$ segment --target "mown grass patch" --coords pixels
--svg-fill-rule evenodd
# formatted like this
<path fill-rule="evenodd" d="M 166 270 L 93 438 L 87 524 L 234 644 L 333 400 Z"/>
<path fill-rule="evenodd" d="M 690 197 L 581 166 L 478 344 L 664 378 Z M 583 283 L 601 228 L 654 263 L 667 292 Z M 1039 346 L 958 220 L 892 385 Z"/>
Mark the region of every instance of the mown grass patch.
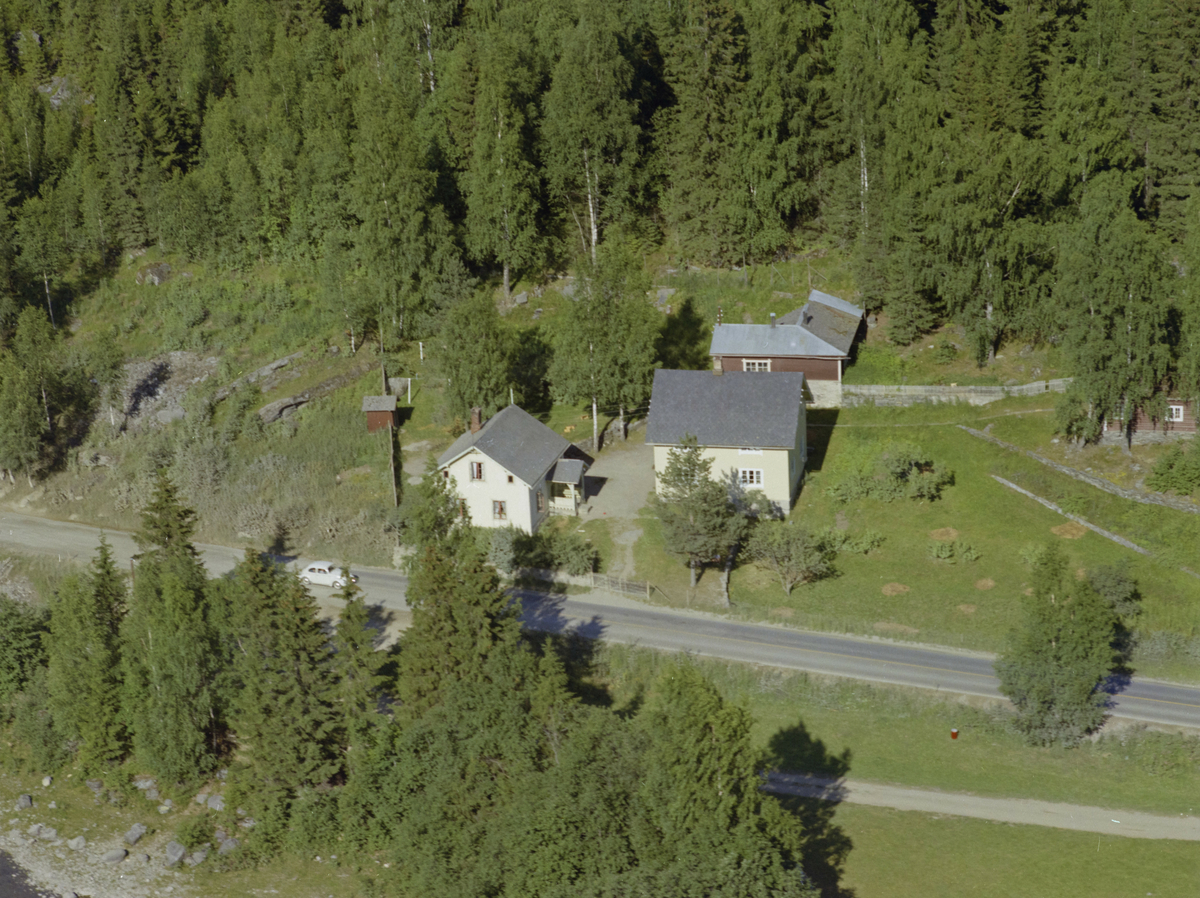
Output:
<path fill-rule="evenodd" d="M 827 890 L 826 895 L 865 898 L 923 898 L 960 895 L 975 898 L 1011 898 L 1015 896 L 1054 896 L 1058 898 L 1122 898 L 1145 895 L 1168 896 L 1193 894 L 1200 876 L 1200 843 L 1136 839 L 879 808 L 844 804 L 839 805 L 832 821 L 852 843 L 840 884 L 841 892 Z"/>

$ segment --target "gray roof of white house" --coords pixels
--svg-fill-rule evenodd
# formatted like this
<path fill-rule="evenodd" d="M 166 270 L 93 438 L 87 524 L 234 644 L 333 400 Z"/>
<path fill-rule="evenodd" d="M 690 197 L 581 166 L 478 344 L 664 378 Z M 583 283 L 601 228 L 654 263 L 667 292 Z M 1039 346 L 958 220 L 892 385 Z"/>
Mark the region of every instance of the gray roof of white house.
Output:
<path fill-rule="evenodd" d="M 546 479 L 550 482 L 564 484 L 580 484 L 587 466 L 581 459 L 559 459 Z"/>
<path fill-rule="evenodd" d="M 515 405 L 510 405 L 485 422 L 477 433 L 465 432 L 438 459 L 439 467 L 445 467 L 471 450 L 476 449 L 503 467 L 529 486 L 536 484 L 570 445 L 567 440 Z"/>
<path fill-rule="evenodd" d="M 841 299 L 813 289 L 805 306 L 778 318 L 774 327 L 769 324 L 722 324 L 714 327 L 710 356 L 754 356 L 847 357 L 864 311 Z"/>
<path fill-rule="evenodd" d="M 803 402 L 804 374 L 799 372 L 763 373 L 734 372 L 717 375 L 707 371 L 702 372 L 658 369 L 655 373 L 646 433 L 646 443 L 662 445 L 677 445 L 688 435 L 695 436 L 700 446 L 763 448 L 794 448 L 797 423 Z"/>

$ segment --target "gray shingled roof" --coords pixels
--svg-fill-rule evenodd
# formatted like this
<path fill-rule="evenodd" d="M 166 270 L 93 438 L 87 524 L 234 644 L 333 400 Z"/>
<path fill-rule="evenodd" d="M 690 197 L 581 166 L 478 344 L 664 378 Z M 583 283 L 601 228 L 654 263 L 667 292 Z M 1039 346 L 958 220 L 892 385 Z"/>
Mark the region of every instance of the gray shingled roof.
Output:
<path fill-rule="evenodd" d="M 775 327 L 765 324 L 723 324 L 714 328 L 710 356 L 757 356 L 846 357 L 850 351 L 863 311 L 844 300 L 813 289 L 805 306 L 777 318 Z"/>
<path fill-rule="evenodd" d="M 394 411 L 397 407 L 397 400 L 395 396 L 364 396 L 362 402 L 362 411 L 366 412 L 381 411 Z"/>
<path fill-rule="evenodd" d="M 655 373 L 646 433 L 646 443 L 675 446 L 688 434 L 695 436 L 701 446 L 764 448 L 793 448 L 800 409 L 803 404 L 804 374 L 784 372 L 770 374 L 733 372 L 718 376 L 708 372 L 668 370 L 659 369 Z"/>
<path fill-rule="evenodd" d="M 569 446 L 568 441 L 515 405 L 510 405 L 488 420 L 477 433 L 465 432 L 438 459 L 439 467 L 444 467 L 474 448 L 478 450 L 530 486 L 538 482 Z"/>
<path fill-rule="evenodd" d="M 585 465 L 583 461 L 578 459 L 559 459 L 547 478 L 551 483 L 570 484 L 580 484 L 585 470 Z"/>

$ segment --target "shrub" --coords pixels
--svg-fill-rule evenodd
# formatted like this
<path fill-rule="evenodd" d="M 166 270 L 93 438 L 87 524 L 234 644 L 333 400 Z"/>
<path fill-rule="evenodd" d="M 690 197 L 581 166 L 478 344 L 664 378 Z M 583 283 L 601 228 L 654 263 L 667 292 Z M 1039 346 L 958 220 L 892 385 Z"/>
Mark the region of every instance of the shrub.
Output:
<path fill-rule="evenodd" d="M 976 549 L 970 544 L 960 540 L 949 541 L 933 540 L 929 544 L 928 555 L 931 560 L 954 564 L 960 562 L 973 562 L 979 559 L 980 555 Z"/>
<path fill-rule="evenodd" d="M 214 825 L 207 812 L 198 816 L 186 818 L 178 827 L 175 838 L 178 842 L 190 851 L 197 849 L 206 843 L 211 843 L 214 837 Z"/>
<path fill-rule="evenodd" d="M 1189 495 L 1200 488 L 1200 452 L 1194 445 L 1187 447 L 1179 443 L 1174 443 L 1156 464 L 1153 471 L 1146 479 L 1146 485 L 1156 491 L 1172 491 L 1180 495 Z"/>
<path fill-rule="evenodd" d="M 578 532 L 570 530 L 550 531 L 551 553 L 554 567 L 572 576 L 581 576 L 592 573 L 596 569 L 598 558 L 596 549 Z"/>
<path fill-rule="evenodd" d="M 10 702 L 46 663 L 46 657 L 43 645 L 43 637 L 47 630 L 48 616 L 45 611 L 14 600 L 4 593 L 0 593 L 0 709 Z"/>
<path fill-rule="evenodd" d="M 947 338 L 943 337 L 936 344 L 932 354 L 933 360 L 940 365 L 947 365 L 955 361 L 958 356 L 958 349 Z"/>
<path fill-rule="evenodd" d="M 502 574 L 511 575 L 518 565 L 518 544 L 522 534 L 515 526 L 491 529 L 490 540 L 487 553 L 487 560 Z"/>
<path fill-rule="evenodd" d="M 954 485 L 954 473 L 932 460 L 921 447 L 903 440 L 883 443 L 866 443 L 849 453 L 842 461 L 845 469 L 827 489 L 827 493 L 836 501 L 847 502 L 864 498 L 892 501 L 899 499 L 936 500 L 946 486 Z"/>

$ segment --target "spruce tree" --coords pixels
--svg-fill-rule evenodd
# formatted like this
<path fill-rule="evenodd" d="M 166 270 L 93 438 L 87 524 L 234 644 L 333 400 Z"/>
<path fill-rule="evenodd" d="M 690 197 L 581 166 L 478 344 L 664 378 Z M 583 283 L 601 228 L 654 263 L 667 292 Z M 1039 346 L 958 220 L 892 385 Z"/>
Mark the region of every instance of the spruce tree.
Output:
<path fill-rule="evenodd" d="M 212 768 L 221 721 L 217 687 L 220 663 L 218 639 L 206 593 L 206 575 L 191 541 L 196 513 L 184 506 L 165 472 L 160 471 L 152 499 L 143 513 L 143 526 L 134 539 L 142 549 L 126 616 L 121 625 L 120 638 L 123 678 L 122 701 L 124 719 L 131 732 L 134 753 L 139 763 L 167 783 L 188 782 Z"/>
<path fill-rule="evenodd" d="M 407 594 L 413 622 L 402 638 L 395 692 L 402 704 L 401 713 L 407 719 L 415 719 L 439 701 L 443 690 L 454 681 L 480 682 L 486 679 L 485 664 L 493 654 L 509 649 L 520 640 L 520 623 L 516 607 L 500 588 L 495 572 L 473 546 L 461 545 L 454 556 L 430 545 L 424 548 L 413 565 Z"/>
<path fill-rule="evenodd" d="M 126 598 L 125 586 L 113 560 L 110 548 L 103 535 L 89 577 L 70 576 L 60 587 L 54 602 L 48 646 L 49 668 L 48 683 L 55 719 L 64 730 L 73 734 L 79 741 L 79 762 L 86 771 L 98 773 L 120 757 L 124 741 L 120 710 L 120 679 L 119 630 Z"/>
<path fill-rule="evenodd" d="M 1017 708 L 1017 724 L 1032 745 L 1060 744 L 1072 746 L 1104 721 L 1106 696 L 1099 690 L 1119 659 L 1113 646 L 1117 619 L 1111 606 L 1087 581 L 1074 579 L 1060 550 L 1052 546 L 1042 553 L 1033 569 L 1033 593 L 1024 601 L 1024 622 L 1010 635 L 1008 648 L 995 664 L 1001 691 Z"/>
<path fill-rule="evenodd" d="M 373 743 L 373 730 L 382 719 L 377 707 L 387 678 L 379 672 L 387 660 L 386 654 L 376 649 L 377 631 L 369 625 L 369 612 L 359 589 L 354 582 L 348 581 L 337 596 L 344 604 L 333 637 L 333 654 L 330 665 L 334 709 L 339 719 L 338 726 L 346 769 L 353 769 Z"/>
<path fill-rule="evenodd" d="M 232 774 L 235 795 L 265 826 L 257 836 L 269 844 L 282 837 L 288 807 L 299 789 L 321 784 L 334 775 L 339 766 L 334 750 L 335 713 L 333 708 L 327 642 L 312 597 L 295 576 L 284 574 L 250 548 L 233 572 L 229 598 L 234 602 L 235 666 L 239 682 L 237 696 L 230 711 L 230 722 L 238 744 L 238 762 Z"/>

